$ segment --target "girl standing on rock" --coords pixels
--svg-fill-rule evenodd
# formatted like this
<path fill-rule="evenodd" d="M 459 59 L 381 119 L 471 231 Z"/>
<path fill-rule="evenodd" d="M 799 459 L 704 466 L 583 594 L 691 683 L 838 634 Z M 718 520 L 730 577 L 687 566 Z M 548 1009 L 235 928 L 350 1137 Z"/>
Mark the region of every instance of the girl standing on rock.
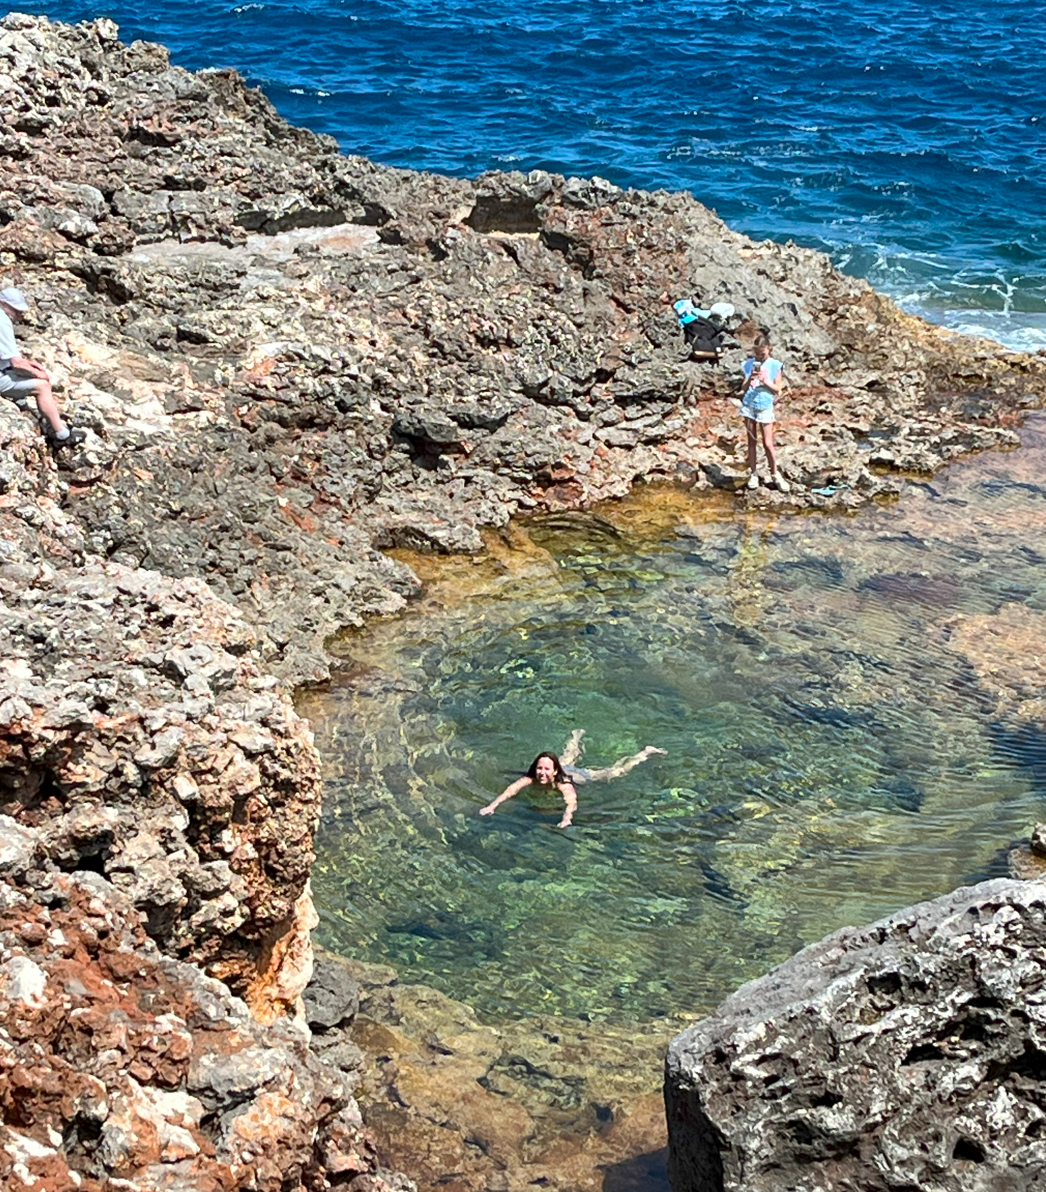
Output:
<path fill-rule="evenodd" d="M 753 355 L 742 365 L 744 376 L 741 391 L 742 400 L 741 409 L 747 431 L 747 463 L 749 474 L 746 485 L 750 491 L 759 487 L 757 468 L 757 425 L 761 433 L 764 451 L 771 472 L 770 481 L 780 492 L 787 493 L 791 487 L 778 471 L 773 439 L 774 401 L 786 385 L 781 362 L 771 357 L 770 339 L 765 335 L 760 335 L 754 340 Z"/>
<path fill-rule="evenodd" d="M 500 804 L 511 798 L 533 783 L 546 790 L 554 788 L 561 793 L 565 806 L 564 814 L 557 827 L 564 828 L 570 826 L 577 807 L 577 796 L 574 783 L 580 784 L 589 781 L 607 780 L 622 776 L 653 754 L 665 754 L 665 750 L 648 745 L 636 755 L 621 759 L 608 767 L 592 770 L 578 767 L 573 764 L 579 759 L 584 730 L 578 729 L 573 731 L 564 748 L 562 758 L 551 752 L 543 752 L 536 757 L 525 775 L 511 783 L 496 799 L 480 810 L 480 815 L 491 815 Z"/>

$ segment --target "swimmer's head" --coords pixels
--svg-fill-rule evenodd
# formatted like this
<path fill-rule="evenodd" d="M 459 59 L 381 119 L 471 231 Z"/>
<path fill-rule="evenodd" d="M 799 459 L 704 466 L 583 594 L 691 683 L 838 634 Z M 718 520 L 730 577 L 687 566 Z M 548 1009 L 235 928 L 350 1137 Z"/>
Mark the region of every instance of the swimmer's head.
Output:
<path fill-rule="evenodd" d="M 564 780 L 565 776 L 558 756 L 550 752 L 543 752 L 536 757 L 527 772 L 527 776 L 532 780 L 546 786 L 554 784 Z"/>

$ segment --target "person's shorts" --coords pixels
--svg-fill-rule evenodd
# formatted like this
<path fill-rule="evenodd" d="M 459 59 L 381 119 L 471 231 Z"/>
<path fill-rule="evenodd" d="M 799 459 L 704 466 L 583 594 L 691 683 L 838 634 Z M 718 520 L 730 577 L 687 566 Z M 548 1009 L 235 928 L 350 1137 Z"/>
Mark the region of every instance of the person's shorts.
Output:
<path fill-rule="evenodd" d="M 574 784 L 578 785 L 591 780 L 591 771 L 585 768 L 575 766 L 568 764 L 563 764 L 562 769 L 567 778 Z"/>
<path fill-rule="evenodd" d="M 39 379 L 22 369 L 12 369 L 5 372 L 0 372 L 0 396 L 16 402 L 24 401 L 28 396 L 35 394 L 40 383 Z"/>
<path fill-rule="evenodd" d="M 741 409 L 741 413 L 743 417 L 758 423 L 769 424 L 775 422 L 773 405 L 772 404 L 765 408 L 757 410 L 748 404 L 742 402 Z"/>

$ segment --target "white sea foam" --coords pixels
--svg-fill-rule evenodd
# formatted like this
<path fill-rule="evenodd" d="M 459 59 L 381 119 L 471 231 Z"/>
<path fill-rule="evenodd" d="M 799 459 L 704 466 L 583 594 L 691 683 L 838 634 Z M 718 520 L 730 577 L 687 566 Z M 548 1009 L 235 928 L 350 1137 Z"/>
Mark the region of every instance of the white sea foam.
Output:
<path fill-rule="evenodd" d="M 832 250 L 832 259 L 839 268 L 865 277 L 874 287 L 897 303 L 902 309 L 961 334 L 990 338 L 1013 350 L 1036 351 L 1046 347 L 1046 312 L 1026 309 L 1040 304 L 1042 297 L 1041 280 L 995 271 L 959 267 L 939 253 L 907 249 L 899 246 L 849 243 Z"/>
<path fill-rule="evenodd" d="M 902 309 L 964 335 L 991 339 L 1010 349 L 1029 352 L 1046 350 L 1046 315 L 1022 312 L 960 309 L 941 305 L 941 293 L 905 295 L 890 294 Z"/>

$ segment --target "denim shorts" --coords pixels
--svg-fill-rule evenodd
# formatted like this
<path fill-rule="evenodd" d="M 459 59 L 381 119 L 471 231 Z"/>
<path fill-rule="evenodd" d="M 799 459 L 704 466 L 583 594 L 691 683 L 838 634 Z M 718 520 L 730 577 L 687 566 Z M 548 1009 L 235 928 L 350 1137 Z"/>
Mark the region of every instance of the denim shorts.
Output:
<path fill-rule="evenodd" d="M 772 403 L 764 409 L 756 409 L 747 403 L 742 402 L 741 409 L 742 416 L 757 423 L 770 424 L 775 421 L 773 407 Z"/>

